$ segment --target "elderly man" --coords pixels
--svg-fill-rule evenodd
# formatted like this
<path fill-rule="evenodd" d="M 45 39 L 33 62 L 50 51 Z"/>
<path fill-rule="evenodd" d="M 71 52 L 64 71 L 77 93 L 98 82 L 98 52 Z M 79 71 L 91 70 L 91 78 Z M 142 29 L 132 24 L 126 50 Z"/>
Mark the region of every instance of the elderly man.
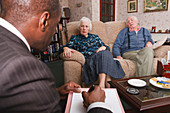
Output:
<path fill-rule="evenodd" d="M 123 59 L 123 58 L 132 60 L 136 65 L 136 76 L 140 76 L 151 75 L 153 74 L 153 57 L 154 55 L 152 47 L 153 41 L 151 38 L 151 36 L 150 32 L 146 29 L 142 27 L 139 26 L 139 21 L 135 16 L 131 16 L 127 18 L 127 27 L 120 31 L 114 44 L 112 51 L 115 57 L 119 59 Z"/>
<path fill-rule="evenodd" d="M 42 62 L 34 57 L 30 52 L 30 48 L 34 48 L 38 50 L 44 50 L 48 46 L 51 41 L 51 36 L 55 33 L 55 29 L 60 19 L 60 9 L 59 0 L 0 0 L 1 5 L 0 24 L 0 52 L 1 50 L 0 59 L 0 89 L 0 112 L 3 113 L 61 113 L 61 109 L 59 104 L 60 98 L 62 99 L 66 97 L 69 91 L 81 92 L 79 91 L 80 86 L 72 82 L 67 83 L 64 85 L 56 89 L 54 78 L 52 74 L 46 65 Z M 83 92 L 84 102 L 88 108 L 88 112 L 91 113 L 103 112 L 104 113 L 111 113 L 111 111 L 106 107 L 104 102 L 105 98 L 105 93 L 100 87 L 96 86 L 93 92 Z M 96 108 L 96 104 L 98 105 Z"/>

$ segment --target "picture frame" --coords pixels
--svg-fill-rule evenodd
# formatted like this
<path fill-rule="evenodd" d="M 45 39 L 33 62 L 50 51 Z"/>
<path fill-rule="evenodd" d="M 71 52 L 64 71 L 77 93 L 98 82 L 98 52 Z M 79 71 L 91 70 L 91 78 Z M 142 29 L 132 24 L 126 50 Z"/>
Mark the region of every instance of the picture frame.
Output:
<path fill-rule="evenodd" d="M 152 26 L 152 30 L 151 31 L 152 33 L 156 32 L 156 26 Z"/>
<path fill-rule="evenodd" d="M 128 0 L 127 3 L 127 9 L 128 13 L 131 13 L 138 12 L 138 0 Z"/>
<path fill-rule="evenodd" d="M 168 9 L 168 1 L 170 0 L 144 0 L 144 12 L 149 12 L 162 11 L 167 11 Z"/>

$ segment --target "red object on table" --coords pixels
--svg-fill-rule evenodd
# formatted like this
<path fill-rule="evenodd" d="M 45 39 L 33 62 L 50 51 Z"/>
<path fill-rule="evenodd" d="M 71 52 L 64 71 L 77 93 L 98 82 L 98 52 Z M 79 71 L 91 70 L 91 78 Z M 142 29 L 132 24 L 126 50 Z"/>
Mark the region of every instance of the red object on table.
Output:
<path fill-rule="evenodd" d="M 167 64 L 169 65 L 164 65 L 159 61 L 158 60 L 157 69 L 157 74 L 160 76 L 170 78 L 170 63 Z"/>
<path fill-rule="evenodd" d="M 163 65 L 163 77 L 165 77 L 170 78 L 170 63 L 167 64 L 169 65 Z"/>

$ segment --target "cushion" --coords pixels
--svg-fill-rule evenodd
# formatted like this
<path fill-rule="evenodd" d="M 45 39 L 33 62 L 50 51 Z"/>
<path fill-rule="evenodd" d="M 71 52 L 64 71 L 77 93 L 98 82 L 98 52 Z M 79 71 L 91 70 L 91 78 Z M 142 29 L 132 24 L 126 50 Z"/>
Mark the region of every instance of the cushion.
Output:
<path fill-rule="evenodd" d="M 79 34 L 79 28 L 78 27 L 79 21 L 75 21 L 73 22 L 67 23 L 66 29 L 67 37 L 66 35 L 67 39 L 66 38 L 67 42 L 69 41 L 72 35 L 76 35 Z"/>
<path fill-rule="evenodd" d="M 170 46 L 168 45 L 164 45 L 160 47 L 155 49 L 154 52 L 154 56 L 157 58 L 163 58 L 167 59 L 167 51 L 170 51 Z"/>
<path fill-rule="evenodd" d="M 99 21 L 93 21 L 92 24 L 92 31 L 90 33 L 98 35 L 101 40 L 107 45 L 107 37 L 105 28 L 105 24 L 103 22 Z M 95 27 L 94 28 L 94 26 L 95 26 Z"/>
<path fill-rule="evenodd" d="M 117 21 L 118 22 L 113 21 L 115 22 L 111 21 L 113 22 L 107 22 L 105 23 L 107 35 L 107 43 L 109 46 L 111 50 L 112 53 L 112 48 L 115 41 L 119 32 L 124 28 L 126 27 L 126 26 L 125 22 Z"/>

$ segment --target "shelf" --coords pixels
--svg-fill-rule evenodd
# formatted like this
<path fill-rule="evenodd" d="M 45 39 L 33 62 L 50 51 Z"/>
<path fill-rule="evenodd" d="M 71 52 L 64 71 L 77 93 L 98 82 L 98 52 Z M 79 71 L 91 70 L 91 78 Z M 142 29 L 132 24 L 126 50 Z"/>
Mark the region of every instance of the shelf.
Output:
<path fill-rule="evenodd" d="M 64 17 L 65 18 L 61 18 L 60 22 L 59 22 L 57 27 L 56 28 L 55 33 L 52 37 L 52 41 L 51 42 L 45 51 L 41 52 L 40 52 L 33 50 L 32 49 L 32 54 L 38 58 L 39 59 L 46 63 L 55 61 L 60 59 L 59 56 L 59 49 L 62 45 L 62 34 L 61 34 L 64 29 L 65 29 L 66 25 L 69 21 L 70 18 Z"/>

